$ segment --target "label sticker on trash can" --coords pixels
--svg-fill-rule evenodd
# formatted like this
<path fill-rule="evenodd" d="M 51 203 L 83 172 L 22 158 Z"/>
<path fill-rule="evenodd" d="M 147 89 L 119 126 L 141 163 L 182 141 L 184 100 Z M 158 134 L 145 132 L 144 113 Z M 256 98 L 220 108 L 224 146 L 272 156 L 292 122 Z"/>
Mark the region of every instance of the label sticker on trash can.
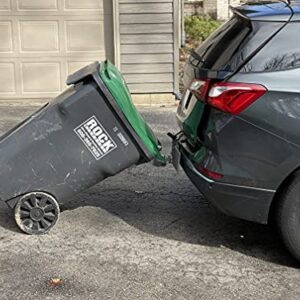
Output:
<path fill-rule="evenodd" d="M 73 130 L 76 131 L 75 132 L 95 158 L 97 160 L 101 159 L 112 151 L 117 148 L 116 144 L 96 117 L 93 116 Z"/>

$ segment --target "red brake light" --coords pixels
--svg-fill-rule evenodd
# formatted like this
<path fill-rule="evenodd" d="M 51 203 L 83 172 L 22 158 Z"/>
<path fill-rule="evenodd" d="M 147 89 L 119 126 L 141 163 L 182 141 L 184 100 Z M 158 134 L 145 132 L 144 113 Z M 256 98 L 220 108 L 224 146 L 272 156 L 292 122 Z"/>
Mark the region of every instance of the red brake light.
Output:
<path fill-rule="evenodd" d="M 215 172 L 211 171 L 204 167 L 199 165 L 196 165 L 196 168 L 205 176 L 211 179 L 216 180 L 222 179 L 224 176 L 222 174 Z"/>
<path fill-rule="evenodd" d="M 213 84 L 208 93 L 207 103 L 216 108 L 222 111 L 236 115 L 243 111 L 259 98 L 264 95 L 267 90 L 264 86 L 257 84 L 238 83 L 224 82 Z"/>
<path fill-rule="evenodd" d="M 196 96 L 198 100 L 203 101 L 203 102 L 206 101 L 207 94 L 208 92 L 210 80 L 200 80 L 194 79 L 196 80 L 193 80 L 190 86 L 190 91 Z"/>

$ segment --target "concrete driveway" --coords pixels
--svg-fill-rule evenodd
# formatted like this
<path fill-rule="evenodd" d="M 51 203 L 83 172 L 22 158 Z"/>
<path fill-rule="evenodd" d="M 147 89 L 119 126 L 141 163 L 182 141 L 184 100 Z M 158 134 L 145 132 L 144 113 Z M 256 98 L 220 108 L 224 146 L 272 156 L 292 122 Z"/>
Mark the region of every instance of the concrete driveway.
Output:
<path fill-rule="evenodd" d="M 0 204 L 0 299 L 143 299 L 300 299 L 300 274 L 297 263 L 289 256 L 279 240 L 277 233 L 267 227 L 227 217 L 213 209 L 192 185 L 183 173 L 177 174 L 172 167 L 157 168 L 149 164 L 133 168 L 103 182 L 85 192 L 78 195 L 63 205 L 60 221 L 48 235 L 38 237 L 25 235 L 19 232 L 14 222 L 12 213 L 4 204 Z M 170 143 L 165 134 L 169 131 L 176 131 L 176 124 L 174 118 L 174 108 L 140 108 L 165 146 L 165 153 L 169 152 Z M 36 107 L 9 105 L 2 102 L 1 107 L 0 127 L 3 132 L 33 111 Z M 57 278 L 63 279 L 63 284 L 56 287 L 49 285 L 49 278 Z"/>

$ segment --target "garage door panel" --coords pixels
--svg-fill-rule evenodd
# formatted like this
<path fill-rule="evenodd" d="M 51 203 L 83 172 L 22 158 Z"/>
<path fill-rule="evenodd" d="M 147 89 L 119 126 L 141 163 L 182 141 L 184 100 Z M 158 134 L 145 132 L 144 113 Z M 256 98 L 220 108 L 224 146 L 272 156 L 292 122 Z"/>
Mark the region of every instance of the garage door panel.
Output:
<path fill-rule="evenodd" d="M 33 0 L 17 0 L 17 6 L 19 10 L 46 10 L 51 9 L 56 10 L 58 9 L 58 5 L 57 0 L 39 0 L 41 1 Z"/>
<path fill-rule="evenodd" d="M 13 94 L 16 92 L 15 79 L 15 70 L 14 63 L 11 62 L 9 63 L 0 62 L 0 95 L 5 96 L 8 94 Z"/>
<path fill-rule="evenodd" d="M 61 90 L 60 73 L 60 63 L 50 62 L 39 63 L 33 62 L 27 62 L 21 64 L 21 72 L 23 84 L 22 85 L 22 92 L 25 93 L 46 93 L 46 94 L 59 92 Z"/>
<path fill-rule="evenodd" d="M 113 60 L 113 55 L 112 0 L 4 0 L 0 0 L 0 98 L 47 98 L 53 97 L 62 91 L 65 87 L 65 82 L 67 75 L 96 60 L 102 60 L 107 57 Z"/>
<path fill-rule="evenodd" d="M 0 3 L 0 10 L 10 10 L 11 6 L 11 1 L 9 0 L 1 0 Z"/>
<path fill-rule="evenodd" d="M 12 26 L 12 22 L 8 21 L 0 21 L 0 53 L 3 52 L 12 52 L 13 50 L 13 45 Z"/>
<path fill-rule="evenodd" d="M 34 52 L 38 51 L 49 52 L 59 52 L 59 29 L 58 31 L 59 26 L 57 21 L 22 21 L 19 23 L 20 33 L 20 51 L 25 52 Z M 41 37 L 43 38 L 36 38 Z"/>
<path fill-rule="evenodd" d="M 65 22 L 65 26 L 67 41 L 67 52 L 80 51 L 98 51 L 103 48 L 104 44 L 104 38 L 103 23 L 97 20 L 92 21 L 69 21 Z"/>
<path fill-rule="evenodd" d="M 83 0 L 85 1 L 79 0 L 65 0 L 65 9 L 69 10 L 88 9 L 103 9 L 103 5 L 102 1 L 96 0 Z"/>

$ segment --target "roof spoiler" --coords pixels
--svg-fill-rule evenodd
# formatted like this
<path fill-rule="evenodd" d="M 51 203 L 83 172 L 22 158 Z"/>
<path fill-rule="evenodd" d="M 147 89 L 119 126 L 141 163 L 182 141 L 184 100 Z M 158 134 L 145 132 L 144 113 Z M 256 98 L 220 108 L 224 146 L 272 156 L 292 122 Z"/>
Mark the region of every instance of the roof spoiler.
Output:
<path fill-rule="evenodd" d="M 237 16 L 239 16 L 241 19 L 250 21 L 252 19 L 257 21 L 261 20 L 262 21 L 267 21 L 269 16 L 272 16 L 272 21 L 288 22 L 293 15 L 293 9 L 290 4 L 292 2 L 289 0 L 279 0 L 275 1 L 269 1 L 249 2 L 239 6 L 233 7 L 235 6 L 230 6 L 231 11 Z M 274 20 L 273 16 L 277 14 L 273 12 L 275 8 L 279 12 L 278 19 Z M 289 11 L 290 15 L 285 11 L 287 10 Z M 275 6 L 280 3 L 282 5 Z"/>
<path fill-rule="evenodd" d="M 241 9 L 241 6 L 237 6 L 235 7 L 231 5 L 229 7 L 233 14 L 237 15 L 242 18 L 246 20 L 250 20 L 248 16 L 244 13 L 247 12 L 243 9 Z"/>

